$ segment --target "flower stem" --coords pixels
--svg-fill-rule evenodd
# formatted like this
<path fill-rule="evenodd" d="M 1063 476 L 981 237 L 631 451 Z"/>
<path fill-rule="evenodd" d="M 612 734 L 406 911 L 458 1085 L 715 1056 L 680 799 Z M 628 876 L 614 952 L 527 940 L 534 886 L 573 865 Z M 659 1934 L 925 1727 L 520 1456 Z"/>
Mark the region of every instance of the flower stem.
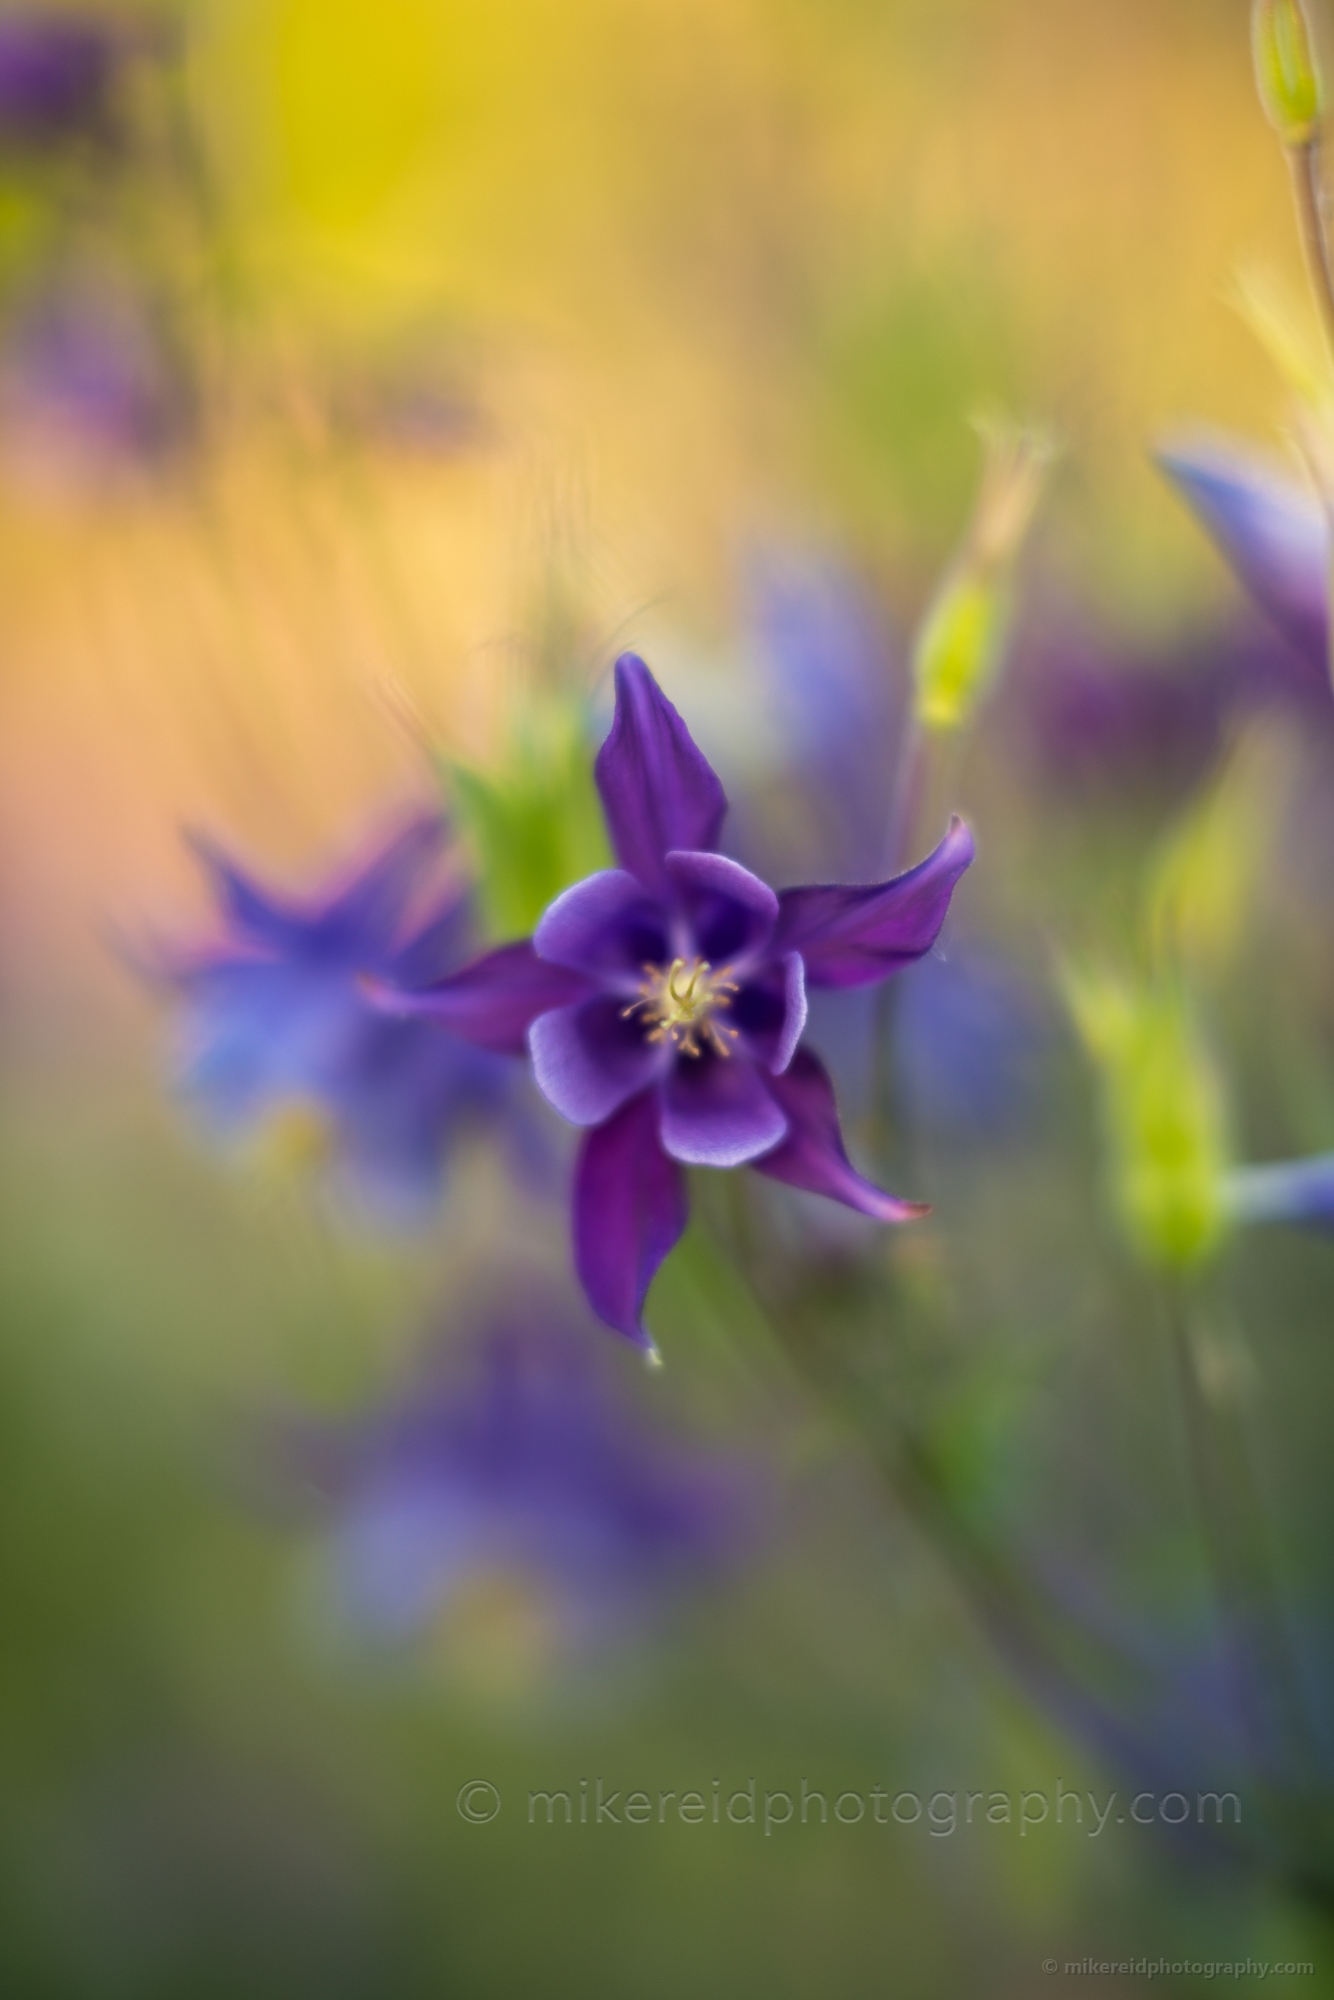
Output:
<path fill-rule="evenodd" d="M 1288 149 L 1301 239 L 1308 275 L 1329 351 L 1334 355 L 1334 271 L 1324 213 L 1325 206 L 1317 140 Z"/>
<path fill-rule="evenodd" d="M 1210 1330 L 1201 1319 L 1198 1301 L 1180 1285 L 1167 1285 L 1164 1294 L 1188 1458 L 1226 1649 L 1231 1654 L 1242 1697 L 1253 1765 L 1271 1815 L 1295 1824 L 1298 1852 L 1322 1846 L 1328 1816 L 1316 1796 L 1317 1749 L 1312 1740 L 1304 1694 L 1270 1557 L 1264 1504 L 1244 1415 L 1244 1355 L 1210 1345 Z M 1278 1786 L 1270 1775 L 1277 1765 Z"/>
<path fill-rule="evenodd" d="M 905 720 L 904 731 L 890 797 L 890 812 L 886 835 L 885 871 L 890 877 L 901 871 L 910 852 L 920 807 L 927 747 L 926 733 L 916 714 L 910 713 Z"/>

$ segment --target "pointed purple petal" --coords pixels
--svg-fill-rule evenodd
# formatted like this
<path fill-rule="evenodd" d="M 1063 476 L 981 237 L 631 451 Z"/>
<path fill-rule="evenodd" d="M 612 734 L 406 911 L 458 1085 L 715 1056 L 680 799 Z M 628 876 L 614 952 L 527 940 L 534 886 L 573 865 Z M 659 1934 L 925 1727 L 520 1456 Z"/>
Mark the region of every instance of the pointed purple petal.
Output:
<path fill-rule="evenodd" d="M 729 1008 L 718 1016 L 719 1028 L 735 1030 L 739 1037 L 737 1051 L 765 1069 L 777 1074 L 787 1067 L 804 1028 L 808 1011 L 801 954 L 788 952 L 782 959 L 772 960 L 761 972 L 744 979 Z"/>
<path fill-rule="evenodd" d="M 756 1171 L 795 1187 L 831 1198 L 881 1222 L 896 1223 L 916 1219 L 929 1212 L 925 1205 L 906 1202 L 880 1189 L 857 1173 L 850 1164 L 843 1145 L 832 1085 L 824 1067 L 808 1049 L 799 1049 L 784 1076 L 772 1079 L 769 1087 L 789 1120 L 789 1134 L 775 1150 L 751 1163 Z"/>
<path fill-rule="evenodd" d="M 286 946 L 306 933 L 309 919 L 295 902 L 273 896 L 236 864 L 207 835 L 191 831 L 185 837 L 209 875 L 213 895 L 226 921 L 253 941 L 270 946 Z"/>
<path fill-rule="evenodd" d="M 790 1065 L 806 1023 L 808 1012 L 804 961 L 800 953 L 792 952 L 785 955 L 783 962 L 784 980 L 785 1017 L 777 1045 L 770 1059 L 770 1069 L 776 1075 L 782 1075 Z"/>
<path fill-rule="evenodd" d="M 192 833 L 189 840 L 209 873 L 216 899 L 228 921 L 254 940 L 284 948 L 296 945 L 306 952 L 332 950 L 363 954 L 368 962 L 383 955 L 389 949 L 425 863 L 442 842 L 443 823 L 437 815 L 416 818 L 368 860 L 345 870 L 314 897 L 299 898 L 272 894 L 233 861 L 207 836 Z"/>
<path fill-rule="evenodd" d="M 809 986 L 850 987 L 881 980 L 929 950 L 941 928 L 956 883 L 975 856 L 971 831 L 955 816 L 943 841 L 923 863 L 888 883 L 866 886 L 811 886 L 782 891 L 775 945 L 802 953 Z"/>
<path fill-rule="evenodd" d="M 532 940 L 539 955 L 549 961 L 627 984 L 629 994 L 637 992 L 645 963 L 662 964 L 672 956 L 666 918 L 661 906 L 648 895 L 637 878 L 623 869 L 600 870 L 562 892 L 544 912 Z"/>
<path fill-rule="evenodd" d="M 1157 463 L 1179 491 L 1244 586 L 1322 677 L 1329 672 L 1329 608 L 1330 536 L 1324 513 L 1316 498 L 1300 486 L 1279 477 L 1264 460 L 1220 438 L 1206 436 L 1157 452 Z"/>
<path fill-rule="evenodd" d="M 669 1042 L 650 1043 L 641 1021 L 625 1018 L 622 998 L 601 995 L 539 1015 L 528 1032 L 535 1079 L 541 1092 L 559 1113 L 577 1126 L 600 1124 L 630 1098 L 644 1089 L 668 1068 L 674 1055 Z"/>
<path fill-rule="evenodd" d="M 643 661 L 627 652 L 615 666 L 616 707 L 612 728 L 596 758 L 595 773 L 613 846 L 620 863 L 652 891 L 663 893 L 667 885 L 663 857 L 673 849 L 708 850 L 716 846 L 727 804 L 721 785 L 672 704 L 665 698 Z"/>
<path fill-rule="evenodd" d="M 778 896 L 768 885 L 737 862 L 716 853 L 672 851 L 665 858 L 665 868 L 676 892 L 676 905 L 689 924 L 696 954 L 719 968 L 756 955 L 770 938 L 779 912 Z"/>
<path fill-rule="evenodd" d="M 695 1058 L 679 1056 L 662 1089 L 661 1139 L 665 1150 L 676 1159 L 686 1163 L 726 1168 L 744 1164 L 772 1148 L 786 1133 L 787 1121 L 770 1088 L 765 1074 L 741 1054 L 725 1059 L 708 1051 Z"/>
<path fill-rule="evenodd" d="M 397 933 L 407 904 L 422 875 L 424 866 L 441 845 L 445 826 L 439 815 L 427 815 L 412 821 L 365 864 L 351 869 L 325 891 L 319 916 L 322 930 L 372 950 L 388 950 Z"/>
<path fill-rule="evenodd" d="M 621 1108 L 608 1122 L 592 1130 L 584 1140 L 576 1170 L 574 1193 L 574 1245 L 576 1269 L 592 1309 L 604 1322 L 643 1348 L 653 1346 L 642 1324 L 642 1308 L 655 1273 L 684 1230 L 687 1217 L 685 1182 L 679 1166 L 665 1154 L 659 1141 L 657 1092 L 647 1091 Z"/>
<path fill-rule="evenodd" d="M 372 979 L 363 982 L 363 989 L 376 1008 L 391 1015 L 428 1017 L 476 1047 L 519 1056 L 526 1053 L 528 1027 L 543 1013 L 589 995 L 592 983 L 573 971 L 538 958 L 528 940 L 504 946 L 434 986 L 415 991 L 403 990 Z"/>

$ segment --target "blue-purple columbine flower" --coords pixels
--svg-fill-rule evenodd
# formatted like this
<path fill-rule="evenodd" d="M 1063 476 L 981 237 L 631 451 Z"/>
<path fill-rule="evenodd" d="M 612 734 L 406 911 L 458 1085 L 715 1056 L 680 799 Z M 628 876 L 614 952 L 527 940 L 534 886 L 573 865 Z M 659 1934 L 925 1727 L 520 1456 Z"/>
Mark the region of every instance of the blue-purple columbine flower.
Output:
<path fill-rule="evenodd" d="M 424 915 L 410 923 L 410 906 L 426 889 L 444 832 L 438 818 L 420 818 L 319 895 L 299 901 L 273 894 L 207 844 L 198 842 L 224 921 L 222 936 L 200 948 L 168 955 L 157 967 L 181 1000 L 182 1090 L 223 1136 L 246 1134 L 289 1106 L 313 1110 L 327 1123 L 337 1169 L 364 1202 L 387 1215 L 409 1218 L 428 1211 L 439 1192 L 450 1144 L 470 1120 L 498 1112 L 511 1092 L 509 1065 L 420 1021 L 392 1019 L 372 1004 L 363 985 L 368 976 L 411 982 L 439 977 L 465 960 L 473 940 L 466 896 L 457 886 L 438 894 Z"/>
<path fill-rule="evenodd" d="M 616 710 L 594 769 L 619 867 L 596 873 L 558 896 L 530 939 L 511 944 L 424 992 L 381 995 L 389 1008 L 428 1016 L 484 1048 L 530 1054 L 538 1086 L 557 1111 L 586 1132 L 575 1173 L 574 1259 L 589 1302 L 605 1323 L 651 1351 L 641 1314 L 652 1277 L 686 1226 L 684 1165 L 741 1166 L 834 1199 L 881 1221 L 900 1222 L 924 1212 L 864 1180 L 847 1160 L 828 1073 L 802 1042 L 807 986 L 849 988 L 879 982 L 930 948 L 944 920 L 954 886 L 974 855 L 972 836 L 959 819 L 926 862 L 888 883 L 774 889 L 715 849 L 728 805 L 720 782 L 641 659 L 627 653 L 615 665 Z"/>
<path fill-rule="evenodd" d="M 509 1584 L 530 1595 L 551 1625 L 556 1646 L 577 1652 L 634 1634 L 709 1581 L 728 1573 L 757 1540 L 761 1493 L 754 1466 L 686 1439 L 647 1415 L 610 1350 L 535 1297 L 515 1300 L 387 1406 L 340 1428 L 303 1426 L 292 1441 L 291 1456 L 332 1508 L 334 1589 L 342 1612 L 354 1626 L 384 1641 L 410 1641 L 474 1584 Z"/>
<path fill-rule="evenodd" d="M 1242 1223 L 1285 1223 L 1334 1232 L 1334 1152 L 1297 1160 L 1245 1166 L 1229 1173 L 1225 1185 L 1225 1201 L 1232 1219 Z"/>
<path fill-rule="evenodd" d="M 1283 478 L 1255 454 L 1227 440 L 1205 437 L 1162 448 L 1156 460 L 1192 509 L 1246 589 L 1323 680 L 1330 676 L 1329 575 L 1331 556 L 1330 528 L 1320 503 L 1308 490 Z"/>
<path fill-rule="evenodd" d="M 45 145 L 79 135 L 102 136 L 109 129 L 111 91 L 124 57 L 144 39 L 102 16 L 35 10 L 0 10 L 0 144 Z"/>

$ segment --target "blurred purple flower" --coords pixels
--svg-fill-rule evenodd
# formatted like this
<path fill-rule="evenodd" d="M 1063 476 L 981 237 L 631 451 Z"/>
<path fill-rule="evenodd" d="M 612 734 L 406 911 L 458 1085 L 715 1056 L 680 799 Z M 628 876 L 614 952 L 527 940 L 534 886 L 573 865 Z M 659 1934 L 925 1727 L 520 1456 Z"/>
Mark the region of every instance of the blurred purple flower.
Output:
<path fill-rule="evenodd" d="M 899 1094 L 917 1124 L 937 1132 L 997 1139 L 1011 1136 L 1032 1109 L 1036 1090 L 1035 1063 L 1046 1039 L 1044 1020 L 1036 994 L 1006 962 L 980 946 L 958 946 L 945 956 L 930 954 L 907 972 L 900 990 L 894 1040 L 894 1067 Z"/>
<path fill-rule="evenodd" d="M 1056 1610 L 1083 1668 L 1068 1701 L 1057 1701 L 1066 1722 L 1135 1781 L 1162 1795 L 1180 1789 L 1191 1796 L 1263 1785 L 1270 1808 L 1323 1793 L 1334 1756 L 1328 1723 L 1329 1632 L 1305 1615 L 1275 1631 L 1272 1617 L 1253 1605 L 1212 1627 L 1165 1632 L 1161 1623 L 1120 1609 L 1086 1569 L 1048 1560 L 1036 1565 L 1035 1583 Z M 1186 1840 L 1270 1838 L 1281 1830 L 1281 1814 L 1264 1830 L 1221 1814 L 1165 1823 Z"/>
<path fill-rule="evenodd" d="M 368 976 L 412 982 L 438 977 L 464 959 L 472 939 L 466 896 L 455 888 L 438 897 L 425 919 L 407 928 L 408 905 L 422 892 L 443 834 L 439 819 L 419 819 L 314 899 L 293 902 L 264 889 L 206 842 L 197 842 L 225 922 L 220 940 L 158 966 L 181 999 L 182 1090 L 222 1134 L 244 1134 L 286 1107 L 314 1108 L 329 1125 L 337 1165 L 362 1199 L 390 1216 L 427 1214 L 438 1195 L 450 1146 L 468 1120 L 498 1114 L 513 1097 L 509 1065 L 421 1022 L 389 1018 L 368 1000 L 363 983 Z"/>
<path fill-rule="evenodd" d="M 1226 1203 L 1235 1220 L 1245 1223 L 1287 1223 L 1334 1231 L 1334 1152 L 1298 1160 L 1247 1166 L 1230 1172 L 1226 1184 Z"/>
<path fill-rule="evenodd" d="M 1212 768 L 1236 719 L 1279 702 L 1300 708 L 1304 726 L 1327 728 L 1334 714 L 1328 687 L 1268 622 L 1257 617 L 1234 617 L 1164 646 L 1135 648 L 1096 632 L 1079 619 L 1055 616 L 1031 630 L 1015 664 L 1014 697 L 1004 728 L 1012 729 L 1017 753 L 1047 785 L 1059 788 L 1084 805 L 1095 789 L 1120 804 L 1128 793 L 1164 793 L 1174 798 L 1188 790 Z"/>
<path fill-rule="evenodd" d="M 38 144 L 55 142 L 80 134 L 103 135 L 109 128 L 112 91 L 120 65 L 138 42 L 127 30 L 102 16 L 44 11 L 0 10 L 0 143 Z"/>
<path fill-rule="evenodd" d="M 627 1634 L 659 1617 L 690 1591 L 729 1570 L 755 1539 L 758 1490 L 754 1474 L 735 1458 L 704 1452 L 648 1419 L 612 1350 L 533 1299 L 511 1307 L 388 1406 L 341 1429 L 306 1428 L 296 1439 L 298 1460 L 333 1506 L 336 1595 L 353 1623 L 389 1640 L 410 1639 L 473 1584 L 508 1583 L 532 1594 L 554 1620 L 558 1642 L 577 1648 Z"/>
<path fill-rule="evenodd" d="M 73 280 L 47 290 L 22 311 L 10 329 L 0 361 L 0 408 L 8 445 L 47 477 L 66 469 L 103 468 L 156 459 L 184 434 L 188 418 L 186 397 L 140 304 L 118 288 Z"/>
<path fill-rule="evenodd" d="M 1307 490 L 1279 476 L 1264 460 L 1228 440 L 1205 435 L 1158 451 L 1157 463 L 1180 492 L 1245 587 L 1324 681 L 1329 677 L 1329 574 L 1331 555 L 1329 527 L 1319 501 Z"/>
<path fill-rule="evenodd" d="M 890 790 L 902 700 L 897 698 L 893 660 L 874 610 L 852 576 L 833 563 L 756 558 L 748 569 L 751 621 L 758 643 L 766 696 L 788 749 L 778 808 L 765 828 L 765 848 L 777 847 L 786 866 L 794 860 L 788 849 L 798 844 L 805 864 L 838 879 L 862 879 L 882 868 L 890 824 Z"/>
<path fill-rule="evenodd" d="M 778 894 L 739 864 L 714 851 L 728 805 L 720 782 L 641 660 L 627 653 L 616 663 L 616 717 L 596 761 L 596 777 L 619 867 L 601 871 L 562 893 L 544 914 L 532 940 L 506 947 L 425 992 L 383 995 L 385 1005 L 432 1018 L 484 1047 L 530 1053 L 539 1089 L 565 1118 L 588 1129 L 575 1174 L 574 1259 L 591 1306 L 615 1330 L 651 1349 L 640 1315 L 652 1277 L 685 1228 L 684 1164 L 754 1167 L 764 1175 L 831 1197 L 882 1221 L 902 1221 L 923 1212 L 863 1180 L 846 1159 L 830 1078 L 816 1057 L 801 1045 L 808 985 L 847 989 L 879 982 L 930 948 L 973 851 L 972 835 L 957 818 L 931 858 L 888 884 L 798 887 Z"/>

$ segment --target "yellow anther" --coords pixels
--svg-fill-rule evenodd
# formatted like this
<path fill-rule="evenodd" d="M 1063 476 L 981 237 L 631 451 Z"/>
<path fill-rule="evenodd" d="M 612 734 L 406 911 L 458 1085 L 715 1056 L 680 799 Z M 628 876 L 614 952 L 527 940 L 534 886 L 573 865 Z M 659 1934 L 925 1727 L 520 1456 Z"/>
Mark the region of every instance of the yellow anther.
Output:
<path fill-rule="evenodd" d="M 740 990 L 736 982 L 722 974 L 714 974 L 708 961 L 675 958 L 666 968 L 646 964 L 639 997 L 622 1011 L 622 1019 L 641 1013 L 649 1028 L 649 1042 L 669 1040 L 683 1053 L 696 1058 L 703 1052 L 700 1039 L 722 1058 L 732 1053 L 730 1044 L 738 1039 L 737 1031 L 714 1020 L 715 1011 L 730 1006 L 730 996 Z"/>

